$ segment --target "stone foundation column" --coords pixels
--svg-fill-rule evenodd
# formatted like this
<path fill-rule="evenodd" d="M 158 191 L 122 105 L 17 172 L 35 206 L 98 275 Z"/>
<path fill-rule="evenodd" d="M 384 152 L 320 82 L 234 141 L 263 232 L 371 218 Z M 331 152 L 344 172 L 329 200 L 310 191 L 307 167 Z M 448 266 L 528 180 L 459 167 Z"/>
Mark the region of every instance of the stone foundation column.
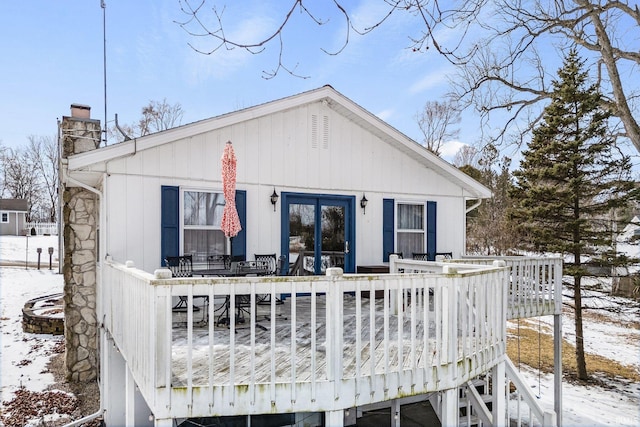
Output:
<path fill-rule="evenodd" d="M 99 359 L 98 354 L 98 326 L 96 310 L 97 284 L 97 236 L 99 220 L 99 199 L 95 193 L 76 185 L 70 179 L 62 184 L 62 210 L 64 250 L 63 266 L 64 284 L 66 360 L 67 380 L 81 382 L 97 379 L 98 374 Z M 71 105 L 72 117 L 63 117 L 61 125 L 63 159 L 73 154 L 95 149 L 99 146 L 101 131 L 100 122 L 89 118 L 89 106 Z"/>

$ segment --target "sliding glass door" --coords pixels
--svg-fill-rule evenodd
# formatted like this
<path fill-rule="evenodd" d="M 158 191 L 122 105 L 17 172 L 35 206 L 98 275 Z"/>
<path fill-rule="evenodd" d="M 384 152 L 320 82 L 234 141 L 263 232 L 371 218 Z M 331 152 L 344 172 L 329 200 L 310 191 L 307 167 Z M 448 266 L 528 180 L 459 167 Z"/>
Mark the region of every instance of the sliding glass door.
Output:
<path fill-rule="evenodd" d="M 349 196 L 313 195 L 293 193 L 283 193 L 282 242 L 282 253 L 287 256 L 290 264 L 290 274 L 297 275 L 312 275 L 325 274 L 327 267 L 340 267 L 346 272 L 353 272 L 355 256 L 353 211 L 355 204 L 355 197 Z"/>

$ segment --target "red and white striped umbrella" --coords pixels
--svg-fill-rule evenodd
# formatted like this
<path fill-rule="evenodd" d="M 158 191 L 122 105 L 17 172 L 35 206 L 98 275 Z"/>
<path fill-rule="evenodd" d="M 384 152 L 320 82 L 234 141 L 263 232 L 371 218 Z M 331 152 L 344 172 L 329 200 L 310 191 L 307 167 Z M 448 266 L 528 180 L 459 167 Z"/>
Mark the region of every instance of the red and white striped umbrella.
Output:
<path fill-rule="evenodd" d="M 221 222 L 221 228 L 226 237 L 235 237 L 242 229 L 235 202 L 236 182 L 236 158 L 231 141 L 228 141 L 225 146 L 221 160 L 222 172 L 223 193 L 225 200 L 225 205 L 223 211 Z"/>

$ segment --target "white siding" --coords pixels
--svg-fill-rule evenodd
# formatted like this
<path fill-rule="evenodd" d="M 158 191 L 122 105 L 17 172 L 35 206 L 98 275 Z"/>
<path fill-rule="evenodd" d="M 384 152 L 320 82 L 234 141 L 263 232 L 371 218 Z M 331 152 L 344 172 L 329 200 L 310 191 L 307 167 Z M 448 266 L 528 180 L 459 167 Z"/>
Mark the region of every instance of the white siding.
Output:
<path fill-rule="evenodd" d="M 464 204 L 462 189 L 373 134 L 320 102 L 297 107 L 141 151 L 134 155 L 108 161 L 108 252 L 119 262 L 130 259 L 147 271 L 152 271 L 160 265 L 160 185 L 183 186 L 206 189 L 221 189 L 220 158 L 225 142 L 232 141 L 238 161 L 237 172 L 237 189 L 247 191 L 247 257 L 257 252 L 280 252 L 280 198 L 275 214 L 268 199 L 274 188 L 280 194 L 284 191 L 355 196 L 356 203 L 356 264 L 376 264 L 382 262 L 382 199 L 387 198 L 416 202 L 437 201 L 437 230 L 438 250 L 461 254 L 464 246 Z M 317 119 L 317 146 L 312 146 L 311 125 L 314 115 Z M 358 204 L 364 192 L 369 200 L 365 215 Z M 328 138 L 324 138 L 323 122 L 328 121 Z"/>

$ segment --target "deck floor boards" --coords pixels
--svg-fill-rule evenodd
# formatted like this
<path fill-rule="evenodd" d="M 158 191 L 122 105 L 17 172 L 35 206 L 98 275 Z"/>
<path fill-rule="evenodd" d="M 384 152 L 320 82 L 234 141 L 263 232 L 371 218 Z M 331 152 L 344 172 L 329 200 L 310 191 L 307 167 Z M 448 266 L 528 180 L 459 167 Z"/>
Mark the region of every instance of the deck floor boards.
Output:
<path fill-rule="evenodd" d="M 273 374 L 278 382 L 290 382 L 292 377 L 291 338 L 291 298 L 287 298 L 284 303 L 276 306 L 278 314 L 275 319 L 269 319 L 270 305 L 257 305 L 257 324 L 263 327 L 255 327 L 255 345 L 251 346 L 250 321 L 235 325 L 234 380 L 236 384 L 249 383 L 252 377 L 256 383 L 269 383 Z M 192 357 L 192 380 L 194 385 L 207 386 L 209 381 L 209 369 L 213 370 L 214 384 L 230 384 L 231 358 L 229 346 L 230 328 L 226 325 L 214 325 L 214 351 L 212 357 L 216 361 L 210 364 L 208 331 L 209 325 L 205 322 L 194 323 Z M 367 376 L 371 371 L 369 299 L 361 298 L 362 316 L 361 331 L 356 331 L 355 308 L 355 298 L 345 294 L 344 329 L 343 349 L 334 351 L 344 351 L 344 378 L 356 377 L 356 334 L 360 333 L 362 347 L 359 372 Z M 298 296 L 296 302 L 295 356 L 294 361 L 297 381 L 311 381 L 312 354 L 311 313 L 310 297 Z M 188 376 L 186 359 L 187 351 L 187 337 L 186 316 L 185 312 L 173 313 L 172 351 L 172 387 L 186 386 Z M 316 379 L 321 380 L 326 379 L 326 310 L 324 297 L 318 296 L 316 308 L 316 346 L 315 357 Z M 375 372 L 383 372 L 386 366 L 384 337 L 383 300 L 378 298 L 375 302 L 375 324 L 376 346 L 374 354 Z M 397 316 L 389 315 L 389 340 L 386 344 L 390 367 L 398 364 Z M 411 343 L 405 338 L 403 348 L 403 365 L 407 367 L 411 360 Z M 271 348 L 271 334 L 275 326 L 275 369 L 272 373 Z M 420 339 L 416 341 L 416 359 L 421 360 L 425 343 Z M 403 335 L 411 331 L 410 319 L 403 319 Z M 416 337 L 424 337 L 422 323 L 418 321 Z"/>
<path fill-rule="evenodd" d="M 290 383 L 294 374 L 297 382 L 312 380 L 312 364 L 315 364 L 315 378 L 319 381 L 327 380 L 326 309 L 324 296 L 317 296 L 315 320 L 316 331 L 312 331 L 313 320 L 311 310 L 310 297 L 298 296 L 296 300 L 295 347 L 292 351 L 292 336 L 291 297 L 276 306 L 277 316 L 270 319 L 271 307 L 267 305 L 257 305 L 255 334 L 252 346 L 250 317 L 246 317 L 245 322 L 235 325 L 233 356 L 230 352 L 231 329 L 229 325 L 213 325 L 213 353 L 209 353 L 209 323 L 196 320 L 202 317 L 194 315 L 192 346 L 192 373 L 188 373 L 187 360 L 188 350 L 186 312 L 173 312 L 171 377 L 173 388 L 186 386 L 190 375 L 194 386 L 208 386 L 211 375 L 215 385 L 248 384 L 252 383 Z M 355 296 L 344 295 L 343 348 L 333 350 L 343 352 L 343 378 L 353 378 L 357 375 L 366 376 L 371 375 L 372 363 L 376 374 L 403 369 L 418 367 L 433 366 L 444 358 L 439 352 L 444 350 L 443 343 L 437 343 L 435 317 L 430 309 L 428 319 L 429 325 L 426 330 L 422 316 L 416 316 L 414 347 L 416 352 L 412 355 L 412 333 L 411 316 L 402 315 L 402 361 L 399 353 L 397 315 L 388 314 L 388 338 L 385 342 L 383 299 L 375 299 L 374 322 L 373 330 L 375 335 L 373 355 L 370 349 L 371 321 L 368 298 L 361 298 L 361 319 L 359 332 L 356 326 Z M 472 350 L 473 338 L 462 339 L 458 336 L 459 353 L 465 347 Z M 356 344 L 359 333 L 361 347 L 359 364 L 356 355 Z M 311 345 L 314 338 L 316 343 L 315 354 Z M 276 349 L 271 348 L 272 338 Z M 219 300 L 214 309 L 219 310 Z"/>

